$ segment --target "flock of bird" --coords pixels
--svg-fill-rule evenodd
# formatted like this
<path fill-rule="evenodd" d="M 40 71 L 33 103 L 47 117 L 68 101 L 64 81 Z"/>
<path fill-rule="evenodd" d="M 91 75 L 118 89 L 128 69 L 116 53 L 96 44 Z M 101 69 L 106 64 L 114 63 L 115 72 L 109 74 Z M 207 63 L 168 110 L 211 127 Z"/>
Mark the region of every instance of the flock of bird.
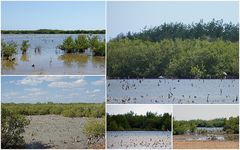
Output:
<path fill-rule="evenodd" d="M 170 132 L 166 131 L 167 132 L 162 132 L 156 133 L 158 132 L 157 130 L 155 135 L 149 134 L 148 136 L 148 131 L 142 134 L 136 131 L 130 131 L 118 132 L 110 131 L 111 133 L 108 132 L 108 138 L 107 142 L 108 148 L 119 148 L 123 149 L 127 148 L 132 149 L 136 149 L 144 148 L 149 149 L 147 148 L 154 149 L 170 149 L 171 147 L 171 136 Z"/>
<path fill-rule="evenodd" d="M 207 83 L 212 80 L 200 79 L 186 80 L 184 81 L 180 79 L 123 79 L 121 80 L 109 80 L 107 85 L 108 89 L 108 95 L 107 99 L 108 103 L 169 103 L 173 103 L 177 104 L 188 103 L 204 103 L 208 104 L 215 103 L 239 103 L 238 92 L 238 80 L 234 79 L 230 80 L 216 80 L 210 85 Z"/>

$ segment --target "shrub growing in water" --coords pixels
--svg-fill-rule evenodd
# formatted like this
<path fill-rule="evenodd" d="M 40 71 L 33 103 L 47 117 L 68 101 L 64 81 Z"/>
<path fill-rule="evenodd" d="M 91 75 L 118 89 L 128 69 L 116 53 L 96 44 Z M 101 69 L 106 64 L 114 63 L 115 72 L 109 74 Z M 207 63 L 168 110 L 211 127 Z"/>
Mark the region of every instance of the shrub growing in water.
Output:
<path fill-rule="evenodd" d="M 7 59 L 18 52 L 16 50 L 17 48 L 17 44 L 13 42 L 9 42 L 7 43 L 2 40 L 1 43 L 1 50 L 2 56 L 7 58 Z"/>
<path fill-rule="evenodd" d="M 5 149 L 12 148 L 22 148 L 25 142 L 23 138 L 20 134 L 24 132 L 24 127 L 29 124 L 29 121 L 23 116 L 15 114 L 11 112 L 4 108 L 2 108 L 1 128 L 1 147 Z"/>
<path fill-rule="evenodd" d="M 27 51 L 30 45 L 28 42 L 30 41 L 27 40 L 23 40 L 21 48 L 22 54 L 25 54 Z"/>
<path fill-rule="evenodd" d="M 69 36 L 64 40 L 62 45 L 59 45 L 59 49 L 63 50 L 67 53 L 71 53 L 75 52 L 75 44 L 73 38 L 70 36 Z"/>
<path fill-rule="evenodd" d="M 89 47 L 88 40 L 86 36 L 87 35 L 79 35 L 75 41 L 75 50 L 78 52 L 85 52 L 83 51 Z"/>
<path fill-rule="evenodd" d="M 103 42 L 99 40 L 97 36 L 92 36 L 94 37 L 90 38 L 89 39 L 90 48 L 92 49 L 96 56 L 105 56 L 105 41 L 103 41 Z"/>

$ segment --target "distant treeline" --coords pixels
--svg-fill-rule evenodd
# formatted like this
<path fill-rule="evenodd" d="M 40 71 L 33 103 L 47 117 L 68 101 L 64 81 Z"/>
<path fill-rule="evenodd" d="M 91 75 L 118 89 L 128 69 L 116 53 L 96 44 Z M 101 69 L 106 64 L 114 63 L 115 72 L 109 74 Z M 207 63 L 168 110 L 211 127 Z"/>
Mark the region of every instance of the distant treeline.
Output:
<path fill-rule="evenodd" d="M 107 130 L 110 131 L 171 131 L 171 115 L 167 113 L 162 114 L 164 115 L 159 115 L 155 113 L 149 112 L 146 113 L 146 115 L 138 115 L 133 113 L 135 112 L 130 111 L 130 112 L 125 114 L 111 115 L 107 114 Z"/>
<path fill-rule="evenodd" d="M 196 39 L 174 39 L 176 40 L 169 39 L 165 39 L 158 42 L 153 42 L 140 39 L 130 39 L 111 40 L 108 44 L 108 49 L 107 74 L 109 78 L 143 78 L 141 77 L 150 78 L 157 78 L 161 76 L 168 78 L 238 78 L 239 70 L 239 46 L 238 42 L 232 42 L 219 39 L 212 41 Z"/>
<path fill-rule="evenodd" d="M 140 39 L 145 41 L 149 41 L 156 42 L 166 39 L 173 39 L 171 40 L 180 39 L 203 39 L 207 40 L 222 39 L 226 41 L 230 41 L 235 42 L 239 41 L 239 24 L 225 23 L 223 23 L 223 20 L 214 20 L 214 19 L 208 23 L 204 23 L 202 19 L 199 23 L 186 24 L 180 23 L 165 23 L 159 26 L 154 27 L 149 29 L 145 28 L 140 32 L 138 33 L 134 33 L 128 32 L 127 34 L 123 34 L 123 33 L 119 34 L 114 40 L 125 39 L 125 38 L 130 39 Z"/>
<path fill-rule="evenodd" d="M 1 33 L 4 34 L 105 34 L 105 30 L 58 30 L 44 29 L 41 29 L 37 30 L 1 30 Z"/>
<path fill-rule="evenodd" d="M 48 103 L 38 103 L 34 104 L 24 103 L 19 104 L 11 103 L 2 103 L 2 108 L 4 108 L 16 114 L 25 115 L 45 115 L 49 114 L 62 115 L 66 117 L 98 117 L 96 118 L 104 117 L 105 115 L 105 105 L 104 103 L 100 104 L 92 103 L 71 103 L 67 104 L 63 103 L 54 103 L 50 102 Z"/>
<path fill-rule="evenodd" d="M 192 120 L 186 121 L 182 120 L 180 121 L 174 120 L 173 123 L 173 134 L 177 135 L 180 134 L 184 134 L 188 132 L 189 133 L 195 133 L 198 126 L 199 127 L 223 127 L 223 131 L 227 132 L 225 133 L 238 134 L 239 132 L 239 117 L 232 117 L 228 118 L 220 118 L 209 120 L 199 120 L 201 119 L 196 120 Z"/>

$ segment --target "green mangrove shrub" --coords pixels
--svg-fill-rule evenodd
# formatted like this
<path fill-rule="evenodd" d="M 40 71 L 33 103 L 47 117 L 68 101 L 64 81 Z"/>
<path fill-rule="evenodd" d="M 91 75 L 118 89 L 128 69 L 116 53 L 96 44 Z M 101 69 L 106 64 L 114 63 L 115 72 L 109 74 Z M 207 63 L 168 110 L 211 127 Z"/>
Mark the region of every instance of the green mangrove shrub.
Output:
<path fill-rule="evenodd" d="M 22 54 L 26 54 L 27 51 L 30 45 L 28 42 L 30 41 L 27 40 L 23 40 L 21 47 Z"/>
<path fill-rule="evenodd" d="M 83 51 L 89 47 L 89 42 L 86 35 L 80 35 L 76 38 L 78 39 L 75 39 L 75 50 L 78 52 L 85 52 Z"/>
<path fill-rule="evenodd" d="M 16 114 L 15 114 L 4 108 L 2 108 L 1 129 L 1 148 L 7 149 L 14 148 L 23 148 L 25 142 L 22 135 L 20 134 L 24 132 L 24 127 L 29 124 L 29 120 L 28 120 L 23 116 Z"/>
<path fill-rule="evenodd" d="M 70 36 L 66 38 L 63 42 L 64 43 L 58 46 L 60 47 L 57 47 L 67 53 L 71 53 L 75 52 L 75 44 L 73 38 Z"/>
<path fill-rule="evenodd" d="M 105 56 L 105 41 L 101 41 L 97 36 L 88 37 L 85 35 L 79 35 L 75 40 L 70 36 L 65 39 L 62 44 L 57 47 L 67 53 L 80 53 L 84 52 L 85 49 L 89 48 L 93 51 L 95 56 Z"/>
<path fill-rule="evenodd" d="M 17 44 L 14 42 L 4 42 L 2 39 L 1 44 L 1 49 L 2 57 L 5 58 L 9 59 L 9 57 L 11 57 L 15 54 L 17 53 Z"/>
<path fill-rule="evenodd" d="M 84 130 L 85 134 L 87 134 L 88 137 L 93 137 L 104 136 L 105 132 L 105 119 L 103 118 L 95 119 L 97 118 L 90 118 L 84 126 Z"/>

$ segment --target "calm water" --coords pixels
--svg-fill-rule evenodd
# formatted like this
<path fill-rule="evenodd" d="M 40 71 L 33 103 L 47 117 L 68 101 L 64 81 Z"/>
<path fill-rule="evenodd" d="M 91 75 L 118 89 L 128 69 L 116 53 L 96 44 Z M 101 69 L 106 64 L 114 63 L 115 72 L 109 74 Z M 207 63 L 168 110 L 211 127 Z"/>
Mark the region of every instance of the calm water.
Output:
<path fill-rule="evenodd" d="M 223 127 L 197 127 L 197 130 L 205 130 L 209 132 L 219 132 L 223 131 Z"/>
<path fill-rule="evenodd" d="M 59 46 L 63 41 L 69 34 L 16 34 L 16 35 L 13 34 L 9 35 L 2 35 L 2 39 L 6 42 L 12 41 L 17 43 L 18 47 L 17 50 L 19 51 L 15 57 L 16 61 L 12 62 L 8 61 L 2 61 L 2 74 L 51 74 L 81 74 L 85 75 L 86 74 L 90 75 L 101 74 L 103 75 L 105 72 L 105 57 L 91 56 L 86 54 L 65 54 L 60 50 L 55 47 Z M 30 47 L 27 52 L 27 54 L 23 55 L 20 50 L 21 44 L 23 40 L 29 40 Z M 75 39 L 78 35 L 73 33 L 71 36 Z M 100 39 L 104 39 L 104 35 L 98 35 Z M 35 50 L 35 48 L 40 48 L 40 50 Z M 34 64 L 34 67 L 31 66 Z"/>
<path fill-rule="evenodd" d="M 117 148 L 126 149 L 124 148 L 141 149 L 143 148 L 148 149 L 171 149 L 171 132 L 167 131 L 108 131 L 107 134 L 107 147 L 110 148 L 114 149 Z"/>
<path fill-rule="evenodd" d="M 239 83 L 239 79 L 223 79 L 225 80 L 217 79 L 164 79 L 134 79 L 124 80 L 108 80 L 108 90 L 107 88 L 108 97 L 107 99 L 108 103 L 161 103 L 165 104 L 167 103 L 180 104 L 184 103 L 187 104 L 191 103 L 196 104 L 223 104 L 221 103 L 230 104 L 235 104 L 239 103 L 239 97 L 238 93 L 239 89 L 238 87 Z"/>

